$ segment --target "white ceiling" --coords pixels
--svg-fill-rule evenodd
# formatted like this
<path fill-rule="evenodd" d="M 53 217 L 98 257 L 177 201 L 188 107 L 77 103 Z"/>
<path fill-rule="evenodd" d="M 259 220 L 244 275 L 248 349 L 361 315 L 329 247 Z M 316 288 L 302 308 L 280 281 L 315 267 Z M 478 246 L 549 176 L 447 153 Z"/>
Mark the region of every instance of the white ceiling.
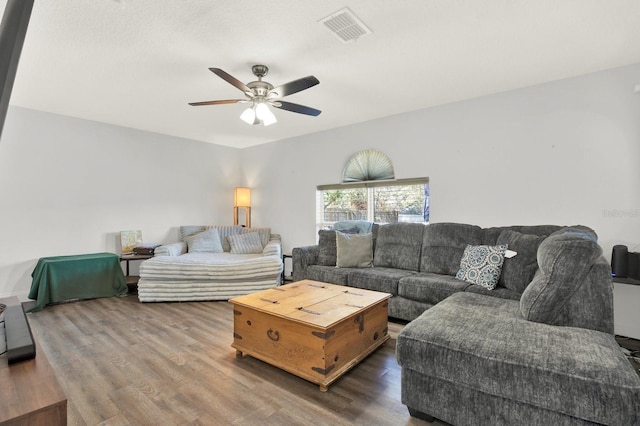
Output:
<path fill-rule="evenodd" d="M 239 0 L 36 0 L 22 54 L 11 101 L 14 105 L 217 144 L 241 148 L 451 102 L 640 62 L 640 1 L 636 0 L 293 0 L 261 1 Z M 276 86 L 307 75 L 315 75 L 321 84 L 285 99 L 322 110 L 321 116 L 312 117 L 274 109 L 279 122 L 269 127 L 248 125 L 238 119 L 246 104 L 191 107 L 188 102 L 243 97 L 241 92 L 209 71 L 209 67 L 219 67 L 245 83 L 254 80 L 250 67 L 259 63 L 271 68 L 266 80 Z M 317 21 L 347 6 L 372 30 L 371 34 L 345 45 Z"/>

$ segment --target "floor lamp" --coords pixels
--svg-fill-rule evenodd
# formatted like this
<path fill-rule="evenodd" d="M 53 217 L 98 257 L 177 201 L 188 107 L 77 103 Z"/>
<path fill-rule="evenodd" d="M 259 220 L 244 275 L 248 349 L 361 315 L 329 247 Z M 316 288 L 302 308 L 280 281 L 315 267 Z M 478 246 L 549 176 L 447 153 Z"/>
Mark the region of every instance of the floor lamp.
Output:
<path fill-rule="evenodd" d="M 251 189 L 244 187 L 236 187 L 234 191 L 234 225 L 239 225 L 239 208 L 245 208 L 245 227 L 251 227 Z"/>

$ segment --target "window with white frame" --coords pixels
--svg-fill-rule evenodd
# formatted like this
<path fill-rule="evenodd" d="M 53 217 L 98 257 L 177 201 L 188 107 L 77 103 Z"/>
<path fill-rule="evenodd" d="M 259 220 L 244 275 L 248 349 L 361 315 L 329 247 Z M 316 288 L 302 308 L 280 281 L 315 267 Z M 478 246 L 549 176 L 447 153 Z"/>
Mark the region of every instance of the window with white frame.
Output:
<path fill-rule="evenodd" d="M 317 229 L 330 229 L 335 222 L 346 220 L 365 220 L 382 224 L 400 222 L 408 222 L 429 223 L 429 178 L 417 178 L 388 181 L 370 181 L 318 186 L 316 195 L 317 205 Z"/>

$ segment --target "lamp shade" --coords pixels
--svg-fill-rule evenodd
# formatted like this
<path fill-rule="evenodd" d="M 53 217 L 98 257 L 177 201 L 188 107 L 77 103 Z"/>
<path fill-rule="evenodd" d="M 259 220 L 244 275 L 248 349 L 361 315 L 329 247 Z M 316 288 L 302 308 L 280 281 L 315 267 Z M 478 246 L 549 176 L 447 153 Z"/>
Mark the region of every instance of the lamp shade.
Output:
<path fill-rule="evenodd" d="M 236 187 L 234 193 L 234 207 L 251 207 L 251 189 L 244 187 Z"/>

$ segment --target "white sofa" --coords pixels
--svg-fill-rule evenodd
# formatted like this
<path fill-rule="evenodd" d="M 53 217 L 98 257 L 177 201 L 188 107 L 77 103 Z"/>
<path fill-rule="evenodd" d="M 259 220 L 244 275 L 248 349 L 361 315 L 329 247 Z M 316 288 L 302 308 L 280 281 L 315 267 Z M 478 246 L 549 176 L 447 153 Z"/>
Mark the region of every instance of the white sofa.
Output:
<path fill-rule="evenodd" d="M 143 302 L 227 300 L 233 297 L 281 285 L 281 275 L 283 266 L 280 235 L 270 233 L 270 228 L 247 228 L 239 226 L 180 226 L 181 241 L 156 248 L 154 257 L 141 263 L 138 287 L 138 299 Z"/>

